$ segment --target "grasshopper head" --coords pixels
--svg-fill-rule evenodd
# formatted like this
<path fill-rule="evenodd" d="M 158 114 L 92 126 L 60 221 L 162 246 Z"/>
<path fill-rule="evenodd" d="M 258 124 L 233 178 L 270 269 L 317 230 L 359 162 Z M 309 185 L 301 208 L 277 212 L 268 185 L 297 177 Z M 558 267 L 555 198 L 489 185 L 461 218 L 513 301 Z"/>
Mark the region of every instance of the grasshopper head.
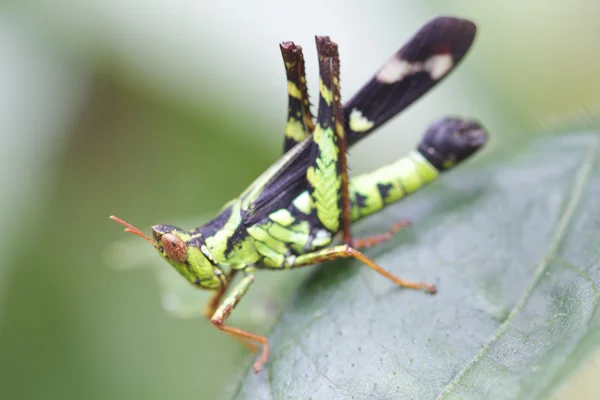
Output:
<path fill-rule="evenodd" d="M 486 143 L 487 139 L 487 132 L 478 122 L 470 120 L 463 120 L 456 118 L 447 117 L 436 122 L 429 127 L 423 139 L 418 148 L 419 152 L 432 164 L 440 171 L 444 171 L 453 167 L 474 153 Z"/>
<path fill-rule="evenodd" d="M 196 234 L 192 237 L 189 232 L 170 225 L 156 225 L 152 227 L 152 239 L 130 224 L 116 217 L 112 216 L 110 218 L 126 227 L 125 231 L 136 235 L 144 239 L 153 245 L 158 251 L 161 256 L 165 259 L 187 280 L 194 285 L 202 288 L 211 289 L 217 289 L 226 282 L 226 278 L 219 267 L 213 262 L 209 252 L 204 243 L 203 239 Z"/>

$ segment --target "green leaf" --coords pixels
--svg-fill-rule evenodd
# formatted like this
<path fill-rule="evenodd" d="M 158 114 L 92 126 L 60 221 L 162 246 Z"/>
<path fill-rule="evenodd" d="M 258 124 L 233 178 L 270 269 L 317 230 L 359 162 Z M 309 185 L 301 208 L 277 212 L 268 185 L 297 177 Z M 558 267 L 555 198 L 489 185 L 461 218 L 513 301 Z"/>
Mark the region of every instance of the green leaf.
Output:
<path fill-rule="evenodd" d="M 439 293 L 435 296 L 398 288 L 358 262 L 335 262 L 320 267 L 299 289 L 270 334 L 271 359 L 259 375 L 247 371 L 232 396 L 237 399 L 382 399 L 547 398 L 600 343 L 600 320 L 597 309 L 600 274 L 600 167 L 598 161 L 600 137 L 593 133 L 538 138 L 519 149 L 511 149 L 502 156 L 481 157 L 450 173 L 428 188 L 358 225 L 354 232 L 362 236 L 385 230 L 395 218 L 409 217 L 415 224 L 386 244 L 366 251 L 374 260 L 401 277 L 438 283 Z"/>

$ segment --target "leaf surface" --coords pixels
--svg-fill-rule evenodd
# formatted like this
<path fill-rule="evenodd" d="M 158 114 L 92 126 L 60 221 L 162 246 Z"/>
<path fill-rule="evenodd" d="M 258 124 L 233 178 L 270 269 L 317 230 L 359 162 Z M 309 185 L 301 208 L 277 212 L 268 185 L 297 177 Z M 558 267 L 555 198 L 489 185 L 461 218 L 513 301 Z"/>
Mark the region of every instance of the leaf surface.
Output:
<path fill-rule="evenodd" d="M 494 157 L 482 157 L 452 171 L 430 187 L 356 225 L 354 235 L 363 236 L 385 231 L 394 219 L 410 218 L 415 224 L 385 244 L 365 252 L 381 265 L 403 278 L 435 282 L 440 290 L 436 296 L 395 288 L 389 281 L 354 261 L 332 262 L 320 267 L 301 285 L 270 333 L 271 359 L 258 376 L 249 369 L 233 392 L 234 399 L 385 399 L 544 398 L 554 391 L 600 342 L 600 320 L 597 309 L 600 274 L 600 169 L 599 165 L 600 137 L 595 132 L 538 138 L 517 150 L 506 151 Z"/>

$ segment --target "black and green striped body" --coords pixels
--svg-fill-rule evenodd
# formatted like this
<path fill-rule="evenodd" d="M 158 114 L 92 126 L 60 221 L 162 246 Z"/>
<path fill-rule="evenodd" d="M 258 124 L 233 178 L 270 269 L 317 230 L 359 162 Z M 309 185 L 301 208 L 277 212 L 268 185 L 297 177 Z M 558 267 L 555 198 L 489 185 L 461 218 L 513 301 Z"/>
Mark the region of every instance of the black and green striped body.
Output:
<path fill-rule="evenodd" d="M 224 210 L 211 222 L 192 231 L 185 232 L 188 236 L 186 242 L 188 246 L 200 249 L 205 248 L 204 255 L 209 254 L 216 268 L 221 271 L 216 275 L 225 278 L 224 268 L 244 269 L 250 266 L 261 268 L 284 268 L 294 266 L 294 257 L 329 246 L 338 232 L 328 230 L 318 219 L 312 198 L 307 190 L 302 192 L 286 206 L 273 211 L 260 221 L 245 227 L 241 222 L 244 218 L 240 201 L 236 201 Z M 353 222 L 378 211 L 386 205 L 392 203 L 417 190 L 437 177 L 438 172 L 418 151 L 374 172 L 359 176 L 351 180 L 351 214 Z M 179 229 L 171 226 L 155 226 L 156 229 L 173 231 Z M 216 287 L 220 285 L 220 278 L 209 277 Z M 208 282 L 199 282 L 195 284 L 205 286 Z"/>
<path fill-rule="evenodd" d="M 339 106 L 339 62 L 337 58 L 337 46 L 326 37 L 317 38 L 320 74 L 318 115 L 315 124 L 310 113 L 301 48 L 290 42 L 281 45 L 288 81 L 288 119 L 285 131 L 284 155 L 264 173 L 237 199 L 232 202 L 212 221 L 192 231 L 185 231 L 169 225 L 158 225 L 152 228 L 158 238 L 165 232 L 176 233 L 183 238 L 188 249 L 194 248 L 214 267 L 215 275 L 200 274 L 188 265 L 173 265 L 194 284 L 206 288 L 220 287 L 229 269 L 250 271 L 255 268 L 293 268 L 297 257 L 329 246 L 343 227 L 343 166 L 344 144 L 351 147 L 410 104 L 438 82 L 460 61 L 474 38 L 474 25 L 468 21 L 439 18 L 424 27 L 384 65 L 378 73 L 343 107 Z M 475 122 L 445 117 L 431 126 L 416 150 L 392 164 L 350 179 L 348 185 L 349 219 L 353 222 L 378 211 L 436 179 L 439 173 L 450 168 L 479 149 L 485 142 L 485 131 Z"/>
<path fill-rule="evenodd" d="M 209 223 L 192 231 L 188 231 L 188 246 L 199 248 L 205 247 L 218 268 L 229 267 L 241 269 L 251 266 L 270 268 L 284 268 L 292 266 L 294 257 L 326 247 L 331 244 L 338 231 L 330 231 L 317 217 L 315 205 L 307 189 L 295 197 L 290 203 L 273 211 L 252 225 L 245 226 L 242 222 L 246 216 L 242 209 L 242 201 L 238 200 L 231 204 Z M 417 151 L 373 172 L 355 177 L 350 182 L 351 214 L 353 222 L 378 211 L 387 205 L 399 200 L 437 178 L 439 171 Z M 157 226 L 156 229 L 175 229 L 170 226 Z"/>
<path fill-rule="evenodd" d="M 189 243 L 201 248 L 200 237 L 217 265 L 241 269 L 253 266 L 260 268 L 288 268 L 293 266 L 295 257 L 329 246 L 339 232 L 328 229 L 317 216 L 315 203 L 307 188 L 285 204 L 267 214 L 262 218 L 245 226 L 242 221 L 250 219 L 247 213 L 243 211 L 243 200 L 237 200 L 223 211 L 211 222 L 189 233 L 197 243 Z M 353 222 L 372 214 L 414 192 L 436 179 L 441 171 L 428 160 L 428 151 L 415 150 L 408 155 L 389 165 L 380 168 L 372 172 L 360 175 L 350 180 L 351 220 Z M 472 122 L 464 123 L 453 119 L 457 129 L 476 129 L 478 125 Z M 451 126 L 451 120 L 445 120 L 445 126 Z M 425 142 L 420 147 L 424 149 L 429 148 Z"/>
<path fill-rule="evenodd" d="M 262 344 L 262 352 L 254 367 L 257 372 L 268 357 L 268 338 L 224 324 L 226 319 L 254 281 L 253 271 L 257 268 L 280 270 L 306 266 L 333 259 L 353 257 L 401 287 L 436 293 L 436 285 L 402 279 L 376 264 L 358 250 L 389 239 L 394 232 L 407 223 L 396 224 L 386 233 L 356 240 L 351 235 L 351 223 L 374 213 L 416 191 L 473 154 L 486 143 L 487 133 L 477 122 L 452 118 L 443 118 L 430 126 L 416 150 L 395 162 L 372 172 L 348 178 L 347 150 L 405 108 L 445 77 L 464 56 L 475 36 L 475 25 L 470 21 L 449 17 L 439 17 L 428 23 L 380 69 L 352 99 L 342 107 L 340 91 L 340 65 L 337 45 L 327 37 L 315 37 L 319 59 L 319 105 L 316 120 L 312 117 L 306 86 L 302 49 L 288 41 L 281 45 L 288 83 L 288 114 L 284 140 L 284 154 L 236 199 L 228 203 L 212 221 L 191 231 L 169 225 L 154 225 L 151 239 L 138 229 L 117 217 L 110 217 L 125 226 L 127 231 L 145 239 L 188 281 L 197 287 L 216 291 L 204 313 L 218 329 L 225 331 L 253 349 L 252 341 Z M 225 292 L 238 271 L 243 271 L 243 277 L 230 292 Z M 342 244 L 332 245 L 339 238 Z"/>

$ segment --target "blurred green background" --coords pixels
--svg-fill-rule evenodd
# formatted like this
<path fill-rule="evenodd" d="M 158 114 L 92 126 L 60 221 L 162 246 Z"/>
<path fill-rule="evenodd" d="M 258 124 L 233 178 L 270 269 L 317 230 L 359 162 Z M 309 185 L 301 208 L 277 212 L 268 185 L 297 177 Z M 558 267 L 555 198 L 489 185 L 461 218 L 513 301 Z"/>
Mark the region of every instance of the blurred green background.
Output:
<path fill-rule="evenodd" d="M 144 229 L 152 224 L 187 221 L 188 228 L 236 195 L 280 155 L 286 110 L 286 81 L 277 43 L 291 39 L 304 46 L 310 91 L 316 93 L 317 76 L 314 34 L 328 34 L 340 45 L 343 97 L 348 99 L 411 34 L 434 15 L 449 14 L 474 19 L 480 30 L 474 47 L 460 68 L 437 89 L 350 153 L 353 173 L 362 172 L 388 162 L 412 148 L 429 122 L 444 114 L 473 115 L 485 123 L 493 138 L 484 158 L 500 146 L 522 146 L 530 135 L 592 125 L 600 113 L 599 47 L 600 5 L 591 1 L 474 2 L 386 1 L 377 4 L 350 0 L 330 2 L 307 0 L 300 2 L 258 1 L 254 2 L 156 1 L 9 2 L 2 5 L 0 18 L 0 249 L 4 256 L 0 268 L 0 397 L 4 399 L 98 399 L 145 398 L 214 399 L 226 394 L 234 378 L 252 362 L 244 349 L 200 318 L 177 320 L 163 310 L 154 273 L 146 271 L 115 272 L 106 260 L 126 263 L 131 253 L 110 251 L 126 234 L 106 217 L 113 213 Z M 260 287 L 253 289 L 253 304 L 233 314 L 232 321 L 258 326 L 264 332 L 303 273 L 281 275 L 259 274 Z M 592 378 L 577 377 L 569 390 L 595 390 Z M 140 244 L 136 249 L 151 257 L 153 248 Z"/>

